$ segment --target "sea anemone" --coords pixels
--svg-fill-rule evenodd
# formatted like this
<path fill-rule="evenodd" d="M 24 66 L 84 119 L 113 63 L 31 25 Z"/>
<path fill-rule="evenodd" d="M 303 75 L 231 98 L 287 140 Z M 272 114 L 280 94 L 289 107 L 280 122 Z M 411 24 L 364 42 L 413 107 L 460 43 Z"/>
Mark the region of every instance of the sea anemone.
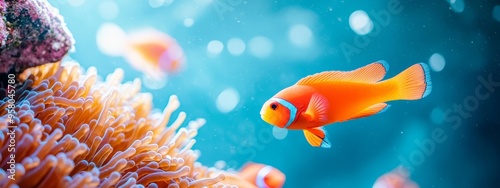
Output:
<path fill-rule="evenodd" d="M 196 161 L 201 153 L 192 149 L 197 131 L 205 122 L 204 118 L 189 122 L 187 126 L 180 128 L 186 117 L 186 113 L 180 112 L 175 120 L 167 127 L 173 113 L 180 105 L 176 96 L 171 96 L 162 114 L 153 112 L 151 93 L 140 93 L 141 83 L 139 79 L 122 84 L 123 70 L 117 69 L 103 81 L 98 77 L 96 69 L 91 67 L 84 73 L 78 63 L 52 63 L 28 69 L 16 78 L 16 82 L 22 83 L 14 92 L 6 87 L 0 90 L 0 93 L 14 94 L 5 96 L 0 102 L 0 187 L 169 187 L 237 187 L 254 187 L 234 175 L 220 170 L 203 166 Z"/>

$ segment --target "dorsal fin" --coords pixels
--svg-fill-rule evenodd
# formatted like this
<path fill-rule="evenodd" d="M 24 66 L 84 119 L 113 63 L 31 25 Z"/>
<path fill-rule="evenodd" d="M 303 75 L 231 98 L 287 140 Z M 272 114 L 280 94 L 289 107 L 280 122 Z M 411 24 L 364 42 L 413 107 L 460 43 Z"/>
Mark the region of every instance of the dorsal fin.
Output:
<path fill-rule="evenodd" d="M 352 71 L 327 71 L 311 75 L 304 78 L 300 80 L 295 84 L 300 85 L 304 85 L 316 83 L 321 83 L 335 81 L 359 82 L 364 83 L 375 83 L 381 80 L 385 75 L 389 67 L 386 61 L 381 60 L 370 64 Z"/>

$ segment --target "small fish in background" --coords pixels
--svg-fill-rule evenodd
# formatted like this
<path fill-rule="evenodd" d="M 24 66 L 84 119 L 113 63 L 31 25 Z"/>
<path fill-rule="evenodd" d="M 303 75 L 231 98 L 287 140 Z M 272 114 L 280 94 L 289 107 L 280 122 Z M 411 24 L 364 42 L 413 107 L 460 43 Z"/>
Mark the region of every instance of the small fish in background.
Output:
<path fill-rule="evenodd" d="M 264 103 L 260 112 L 261 118 L 266 122 L 277 127 L 295 130 L 303 130 L 306 139 L 310 145 L 317 147 L 330 148 L 331 145 L 328 139 L 328 135 L 323 126 L 330 124 L 369 116 L 383 112 L 391 106 L 385 102 L 397 100 L 418 100 L 428 95 L 431 91 L 432 87 L 429 68 L 426 64 L 421 63 L 413 65 L 392 78 L 381 81 L 385 75 L 389 67 L 387 62 L 381 60 L 352 71 L 327 71 L 308 76 L 298 81 L 296 84 L 282 90 Z"/>
<path fill-rule="evenodd" d="M 262 164 L 249 162 L 250 163 L 245 164 L 242 168 L 237 175 L 241 178 L 246 180 L 259 188 L 282 188 L 285 182 L 286 178 L 284 174 L 280 171 L 274 167 Z"/>
<path fill-rule="evenodd" d="M 379 177 L 375 182 L 373 186 L 373 188 L 419 188 L 419 185 L 414 182 L 410 179 L 409 178 L 409 174 L 408 170 L 404 167 L 403 166 L 399 166 L 391 171 Z"/>
<path fill-rule="evenodd" d="M 144 73 L 143 82 L 147 87 L 154 89 L 159 89 L 165 85 L 168 76 L 178 73 L 185 65 L 185 57 L 182 49 L 173 37 L 167 34 L 153 28 L 144 28 L 131 32 L 127 33 L 120 27 L 113 23 L 104 23 L 99 29 L 97 33 L 97 44 L 99 48 L 104 54 L 112 56 L 121 56 L 135 69 Z"/>
<path fill-rule="evenodd" d="M 167 75 L 171 75 L 177 73 L 183 65 L 184 61 L 185 61 L 184 54 L 181 48 L 175 40 L 167 34 L 152 28 L 146 28 L 131 33 L 128 35 L 128 39 L 126 45 L 125 52 L 123 55 L 126 60 L 136 69 L 142 71 L 150 76 L 154 79 L 161 79 Z"/>

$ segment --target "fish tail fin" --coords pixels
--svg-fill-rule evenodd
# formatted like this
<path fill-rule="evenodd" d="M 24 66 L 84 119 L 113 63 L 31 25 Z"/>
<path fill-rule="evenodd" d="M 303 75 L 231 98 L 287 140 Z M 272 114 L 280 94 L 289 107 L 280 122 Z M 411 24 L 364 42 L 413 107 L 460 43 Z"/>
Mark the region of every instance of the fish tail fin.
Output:
<path fill-rule="evenodd" d="M 429 95 L 432 89 L 432 85 L 430 75 L 430 69 L 426 64 L 422 63 L 417 64 L 413 65 L 400 73 L 390 80 L 397 85 L 398 96 L 397 97 L 398 99 L 407 100 L 417 100 Z"/>

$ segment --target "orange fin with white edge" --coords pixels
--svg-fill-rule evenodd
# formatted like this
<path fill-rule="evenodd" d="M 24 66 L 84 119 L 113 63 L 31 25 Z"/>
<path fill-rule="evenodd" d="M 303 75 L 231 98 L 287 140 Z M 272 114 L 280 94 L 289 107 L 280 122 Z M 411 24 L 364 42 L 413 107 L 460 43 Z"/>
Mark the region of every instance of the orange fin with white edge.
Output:
<path fill-rule="evenodd" d="M 309 102 L 307 109 L 304 114 L 305 118 L 309 121 L 316 121 L 323 122 L 327 121 L 328 115 L 327 117 L 328 109 L 328 102 L 326 98 L 319 94 L 313 94 Z"/>
<path fill-rule="evenodd" d="M 420 99 L 426 96 L 431 92 L 432 88 L 432 84 L 430 76 L 430 69 L 426 64 L 422 63 L 417 64 L 413 65 L 400 73 L 394 77 L 390 79 L 391 82 L 397 85 L 398 90 L 397 95 L 397 99 L 408 100 L 415 100 Z"/>
<path fill-rule="evenodd" d="M 326 130 L 323 129 L 325 128 L 319 127 L 317 128 L 304 129 L 304 133 L 305 137 L 309 144 L 315 147 L 330 148 L 331 146 Z"/>
<path fill-rule="evenodd" d="M 376 104 L 366 108 L 350 118 L 348 120 L 356 119 L 370 116 L 376 114 L 384 112 L 391 106 L 386 103 L 379 103 L 377 104 Z"/>
<path fill-rule="evenodd" d="M 300 85 L 305 85 L 317 83 L 322 83 L 336 81 L 354 82 L 367 83 L 375 83 L 382 80 L 389 68 L 388 62 L 381 60 L 370 64 L 352 71 L 327 71 L 311 75 L 304 78 L 300 80 L 295 84 Z"/>

